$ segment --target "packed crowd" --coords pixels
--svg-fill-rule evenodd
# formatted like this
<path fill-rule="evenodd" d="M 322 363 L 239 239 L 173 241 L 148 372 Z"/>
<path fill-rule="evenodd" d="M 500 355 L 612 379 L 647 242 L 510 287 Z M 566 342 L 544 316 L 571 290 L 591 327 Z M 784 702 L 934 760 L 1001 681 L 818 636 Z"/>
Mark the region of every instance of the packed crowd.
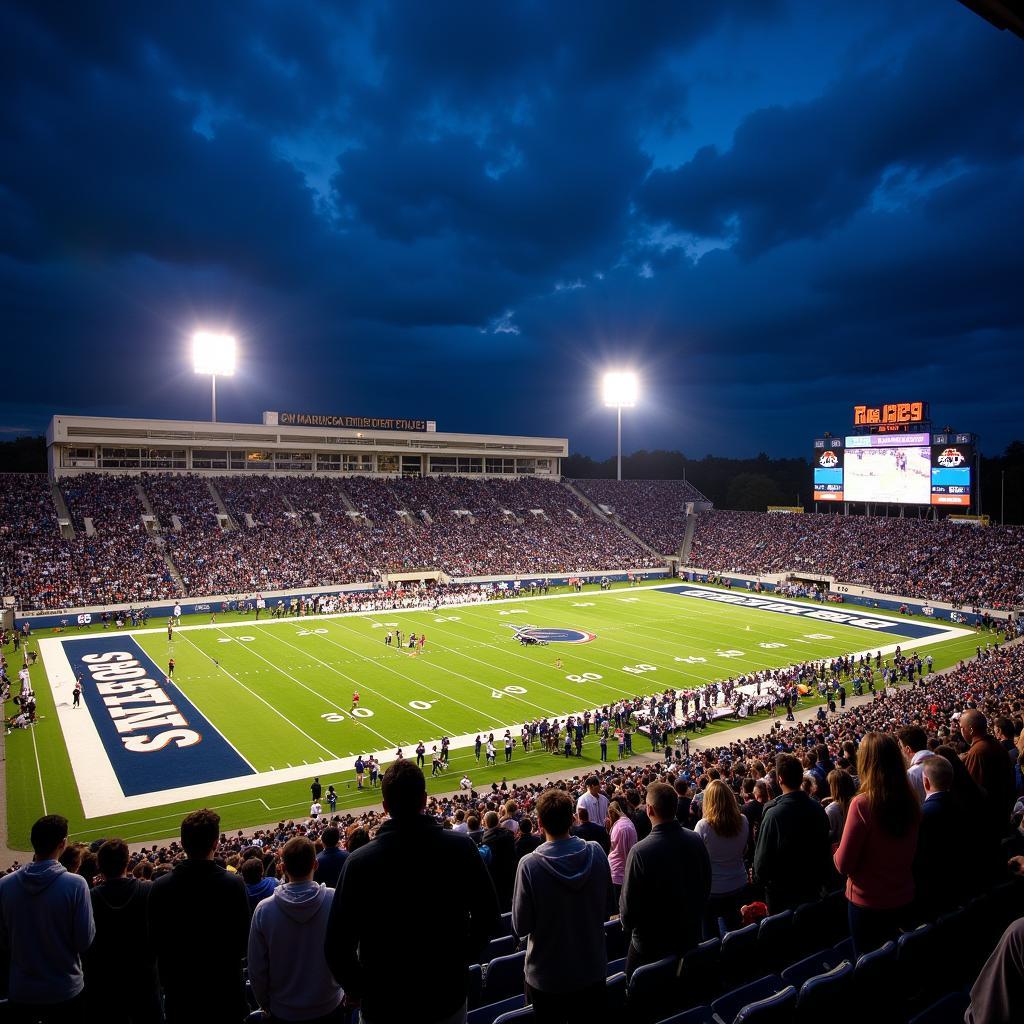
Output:
<path fill-rule="evenodd" d="M 699 503 L 707 500 L 693 485 L 683 480 L 628 480 L 578 479 L 570 482 L 592 502 L 608 509 L 631 530 L 661 555 L 676 555 L 683 541 L 686 525 L 686 504 L 690 502 Z"/>
<path fill-rule="evenodd" d="M 10 995 L 30 1019 L 63 1020 L 69 1012 L 100 1006 L 108 1019 L 160 1020 L 159 989 L 169 1022 L 193 1018 L 198 991 L 212 1020 L 240 1020 L 245 1010 L 243 957 L 254 1000 L 277 1020 L 338 1020 L 355 1005 L 369 1021 L 404 1019 L 411 1010 L 423 1022 L 465 1020 L 467 965 L 481 961 L 507 910 L 513 935 L 525 943 L 524 982 L 538 1020 L 572 1021 L 602 995 L 607 971 L 606 922 L 617 918 L 625 934 L 626 974 L 668 955 L 680 958 L 704 939 L 845 888 L 852 955 L 857 956 L 951 909 L 1024 864 L 1005 852 L 1024 816 L 1024 647 L 994 645 L 946 674 L 919 677 L 916 685 L 878 690 L 871 701 L 809 721 L 772 727 L 746 739 L 691 749 L 672 763 L 612 764 L 586 776 L 429 797 L 421 770 L 409 760 L 397 760 L 383 776 L 381 810 L 286 822 L 248 834 L 222 835 L 214 812 L 196 811 L 182 822 L 181 841 L 131 852 L 119 838 L 68 845 L 66 820 L 50 815 L 32 827 L 33 861 L 0 880 L 0 942 L 11 951 Z M 968 1021 L 1010 1022 L 1023 967 L 1014 959 L 1024 927 L 1019 921 L 998 946 L 974 988 Z M 403 985 L 393 985 L 395 921 L 429 923 L 436 937 L 403 962 Z M 319 807 L 321 784 L 315 779 L 311 795 Z"/>
<path fill-rule="evenodd" d="M 1024 526 L 977 526 L 903 518 L 755 513 L 716 510 L 700 513 L 689 560 L 692 566 L 717 572 L 733 571 L 752 575 L 783 572 L 824 574 L 880 591 L 931 601 L 945 601 L 960 605 L 1007 609 L 1024 601 Z"/>

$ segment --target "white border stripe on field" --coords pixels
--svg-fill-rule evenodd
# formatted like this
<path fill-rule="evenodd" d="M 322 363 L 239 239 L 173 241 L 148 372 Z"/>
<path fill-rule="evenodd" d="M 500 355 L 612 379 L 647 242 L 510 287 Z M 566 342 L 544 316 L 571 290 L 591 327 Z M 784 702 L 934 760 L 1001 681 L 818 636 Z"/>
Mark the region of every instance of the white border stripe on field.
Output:
<path fill-rule="evenodd" d="M 59 638 L 46 638 L 39 642 L 72 765 L 87 818 L 216 797 L 284 783 L 308 780 L 314 772 L 323 775 L 351 773 L 356 759 L 352 756 L 212 782 L 126 797 L 122 793 L 90 715 L 74 715 L 69 702 L 61 707 L 58 697 L 70 693 L 74 678 Z M 468 602 L 436 608 L 385 609 L 374 612 L 353 612 L 263 620 L 259 625 L 292 624 L 351 615 L 372 615 L 432 612 L 470 605 L 482 608 L 515 602 L 579 598 L 577 593 L 522 598 L 505 598 L 482 602 Z M 854 657 L 880 650 L 885 655 L 893 653 L 898 645 L 905 650 L 944 640 L 973 635 L 973 630 L 935 623 L 936 634 L 920 638 L 897 638 L 899 642 L 852 653 Z M 836 612 L 837 608 L 735 590 L 731 593 L 786 603 L 802 609 Z M 671 581 L 664 584 L 634 588 L 632 594 L 681 586 L 719 593 L 731 592 L 681 581 Z M 254 627 L 254 620 L 233 623 L 209 624 L 179 627 L 183 630 L 222 630 Z M 847 613 L 896 624 L 907 620 L 877 613 L 872 609 Z M 451 737 L 451 750 L 463 749 L 474 745 L 476 733 Z M 364 751 L 386 764 L 393 758 L 395 750 Z M 558 715 L 561 719 L 593 709 L 593 703 Z M 163 632 L 162 628 L 122 631 L 131 635 Z M 588 597 L 621 595 L 621 589 L 587 594 Z M 735 608 L 745 608 L 743 604 L 728 602 L 710 602 Z M 521 721 L 506 725 L 517 737 Z M 878 631 L 887 638 L 894 634 Z"/>

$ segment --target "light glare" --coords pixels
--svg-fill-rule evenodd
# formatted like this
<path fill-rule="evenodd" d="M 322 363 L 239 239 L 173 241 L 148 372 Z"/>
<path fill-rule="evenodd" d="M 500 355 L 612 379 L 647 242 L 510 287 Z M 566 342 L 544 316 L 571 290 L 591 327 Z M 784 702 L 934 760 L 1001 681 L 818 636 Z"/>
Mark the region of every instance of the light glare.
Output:
<path fill-rule="evenodd" d="M 609 372 L 604 375 L 603 382 L 603 390 L 604 404 L 609 407 L 626 408 L 634 407 L 637 403 L 638 393 L 638 379 L 636 374 L 632 372 Z"/>
<path fill-rule="evenodd" d="M 235 336 L 204 331 L 198 331 L 193 336 L 193 352 L 194 372 L 198 374 L 210 374 L 218 376 L 230 376 L 234 374 L 236 363 L 236 341 Z"/>

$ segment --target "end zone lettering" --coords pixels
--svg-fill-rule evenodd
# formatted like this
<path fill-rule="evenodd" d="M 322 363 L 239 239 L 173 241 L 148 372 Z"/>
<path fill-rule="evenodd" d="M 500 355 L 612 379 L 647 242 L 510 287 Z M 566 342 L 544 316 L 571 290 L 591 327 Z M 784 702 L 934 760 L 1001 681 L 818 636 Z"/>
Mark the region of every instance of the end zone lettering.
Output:
<path fill-rule="evenodd" d="M 891 629 L 892 623 L 859 615 L 787 604 L 781 602 L 750 597 L 734 594 L 722 594 L 695 589 L 682 591 L 683 595 L 723 603 L 737 605 L 768 611 L 839 623 L 877 630 Z"/>
<path fill-rule="evenodd" d="M 83 655 L 81 660 L 86 666 L 125 748 L 131 752 L 147 753 L 161 750 L 172 743 L 178 747 L 188 747 L 201 742 L 201 734 L 188 727 L 189 723 L 160 684 L 147 676 L 147 671 L 133 655 L 125 650 Z M 152 735 L 126 735 L 158 727 L 171 727 Z"/>

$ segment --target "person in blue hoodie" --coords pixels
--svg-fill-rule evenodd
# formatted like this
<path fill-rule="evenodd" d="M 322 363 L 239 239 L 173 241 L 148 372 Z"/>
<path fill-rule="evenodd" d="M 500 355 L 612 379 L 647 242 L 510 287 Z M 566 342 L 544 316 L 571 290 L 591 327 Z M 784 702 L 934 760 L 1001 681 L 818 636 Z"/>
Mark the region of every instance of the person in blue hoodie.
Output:
<path fill-rule="evenodd" d="M 278 879 L 271 877 L 265 877 L 263 861 L 257 857 L 251 857 L 241 865 L 240 873 L 245 884 L 250 910 L 254 910 L 258 903 L 272 894 L 278 886 Z"/>
<path fill-rule="evenodd" d="M 607 961 L 604 925 L 614 910 L 614 895 L 608 858 L 598 844 L 569 834 L 575 816 L 572 798 L 561 789 L 548 789 L 539 798 L 535 810 L 546 841 L 518 862 L 512 906 L 513 934 L 529 937 L 525 963 L 525 984 L 538 1021 L 561 1022 L 590 1021 L 604 997 Z"/>
<path fill-rule="evenodd" d="M 286 883 L 277 887 L 271 896 L 262 900 L 254 910 L 248 944 L 248 970 L 253 993 L 260 1006 L 277 1021 L 339 1021 L 344 1020 L 343 991 L 333 978 L 324 955 L 324 943 L 334 890 L 312 881 L 317 862 L 314 844 L 305 837 L 298 836 L 289 840 L 282 852 Z"/>
<path fill-rule="evenodd" d="M 9 992 L 11 1017 L 64 1023 L 82 1008 L 84 985 L 81 956 L 93 942 L 95 928 L 88 884 L 82 876 L 68 872 L 57 860 L 67 845 L 68 819 L 58 815 L 48 815 L 37 820 L 30 831 L 34 857 L 31 863 L 0 879 L 0 945 L 10 952 Z"/>

